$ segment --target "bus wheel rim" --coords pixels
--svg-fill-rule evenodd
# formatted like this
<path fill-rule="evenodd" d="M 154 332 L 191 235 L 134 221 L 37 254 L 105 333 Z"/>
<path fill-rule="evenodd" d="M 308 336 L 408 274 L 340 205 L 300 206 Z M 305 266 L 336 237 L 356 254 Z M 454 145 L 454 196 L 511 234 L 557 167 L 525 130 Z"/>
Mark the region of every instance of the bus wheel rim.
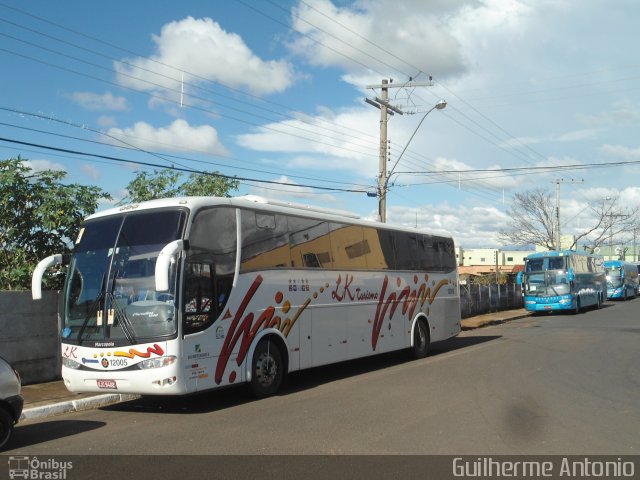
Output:
<path fill-rule="evenodd" d="M 426 344 L 426 333 L 423 325 L 420 321 L 417 326 L 418 332 L 418 345 L 421 350 Z"/>
<path fill-rule="evenodd" d="M 256 376 L 259 383 L 264 386 L 270 386 L 274 381 L 277 375 L 277 365 L 275 359 L 270 355 L 265 352 L 260 354 L 257 360 L 256 365 Z"/>

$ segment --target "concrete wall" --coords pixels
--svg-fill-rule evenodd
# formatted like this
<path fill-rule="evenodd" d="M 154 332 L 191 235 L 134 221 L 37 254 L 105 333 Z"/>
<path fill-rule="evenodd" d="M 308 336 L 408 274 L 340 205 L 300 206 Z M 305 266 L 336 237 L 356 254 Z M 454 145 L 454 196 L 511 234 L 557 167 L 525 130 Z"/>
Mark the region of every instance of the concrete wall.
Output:
<path fill-rule="evenodd" d="M 37 302 L 32 300 L 30 291 L 23 292 L 5 291 L 0 291 L 0 356 L 4 357 L 21 375 L 23 385 L 46 382 L 60 378 L 60 359 L 58 337 L 58 293 L 54 291 L 43 291 L 43 299 Z"/>

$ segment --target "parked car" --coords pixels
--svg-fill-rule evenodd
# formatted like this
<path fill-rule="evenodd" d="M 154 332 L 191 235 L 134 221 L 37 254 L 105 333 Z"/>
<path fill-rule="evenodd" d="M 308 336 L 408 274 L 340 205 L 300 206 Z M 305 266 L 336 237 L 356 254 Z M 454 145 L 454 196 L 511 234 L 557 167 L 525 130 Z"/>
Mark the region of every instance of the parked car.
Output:
<path fill-rule="evenodd" d="M 21 380 L 18 373 L 7 361 L 0 357 L 0 451 L 6 445 L 13 431 L 15 425 L 18 421 L 22 412 L 24 402 L 21 394 Z"/>

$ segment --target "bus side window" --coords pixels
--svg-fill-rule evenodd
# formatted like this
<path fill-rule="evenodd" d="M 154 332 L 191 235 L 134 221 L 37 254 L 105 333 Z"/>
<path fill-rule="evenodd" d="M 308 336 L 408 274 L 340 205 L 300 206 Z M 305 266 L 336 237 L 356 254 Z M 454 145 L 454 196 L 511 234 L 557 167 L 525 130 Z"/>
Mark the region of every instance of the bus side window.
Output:
<path fill-rule="evenodd" d="M 217 310 L 217 301 L 214 305 L 215 292 L 212 275 L 213 266 L 209 264 L 187 263 L 185 269 L 184 308 L 184 333 L 187 334 L 196 332 L 207 328 L 215 319 L 215 314 Z"/>

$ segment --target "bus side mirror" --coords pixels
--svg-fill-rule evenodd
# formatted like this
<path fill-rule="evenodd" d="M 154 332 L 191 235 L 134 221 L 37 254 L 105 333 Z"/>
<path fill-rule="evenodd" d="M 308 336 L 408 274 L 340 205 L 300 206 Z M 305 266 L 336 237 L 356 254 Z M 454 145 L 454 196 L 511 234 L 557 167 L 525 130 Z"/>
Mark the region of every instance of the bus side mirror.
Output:
<path fill-rule="evenodd" d="M 624 279 L 625 277 L 625 271 L 622 267 L 621 272 L 621 279 Z"/>
<path fill-rule="evenodd" d="M 567 274 L 567 280 L 570 282 L 574 282 L 575 278 L 575 276 L 574 272 L 572 268 L 569 268 Z"/>
<path fill-rule="evenodd" d="M 158 292 L 165 292 L 169 291 L 169 268 L 172 258 L 183 249 L 184 244 L 182 240 L 176 240 L 166 245 L 160 252 L 157 259 L 155 267 L 155 290 Z"/>
<path fill-rule="evenodd" d="M 63 262 L 63 255 L 59 254 L 55 254 L 45 258 L 38 263 L 32 274 L 32 286 L 31 288 L 33 300 L 42 300 L 42 278 L 47 268 L 64 263 Z"/>
<path fill-rule="evenodd" d="M 516 281 L 518 285 L 522 285 L 523 277 L 523 272 L 519 271 L 517 275 Z"/>

